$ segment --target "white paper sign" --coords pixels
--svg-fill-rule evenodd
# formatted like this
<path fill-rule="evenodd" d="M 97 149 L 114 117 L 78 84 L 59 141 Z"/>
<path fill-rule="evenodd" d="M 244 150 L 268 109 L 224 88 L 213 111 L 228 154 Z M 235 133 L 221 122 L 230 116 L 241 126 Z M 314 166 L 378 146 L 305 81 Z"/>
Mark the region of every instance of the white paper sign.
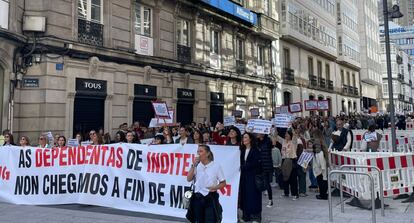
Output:
<path fill-rule="evenodd" d="M 71 146 L 74 147 L 79 146 L 79 141 L 76 139 L 68 139 L 67 146 Z"/>
<path fill-rule="evenodd" d="M 81 141 L 81 146 L 85 146 L 93 144 L 92 143 L 92 141 L 83 141 L 82 143 Z"/>
<path fill-rule="evenodd" d="M 244 134 L 246 127 L 246 125 L 244 124 L 235 124 L 234 126 L 240 130 L 241 134 Z"/>
<path fill-rule="evenodd" d="M 299 165 L 303 167 L 303 168 L 307 168 L 309 163 L 313 158 L 313 154 L 311 153 L 306 152 L 302 152 L 302 153 L 297 162 L 298 164 Z"/>
<path fill-rule="evenodd" d="M 230 126 L 235 125 L 236 120 L 235 117 L 236 116 L 228 116 L 223 118 L 223 122 L 224 126 Z"/>
<path fill-rule="evenodd" d="M 272 122 L 267 120 L 255 119 L 250 119 L 247 124 L 246 127 L 246 131 L 250 133 L 269 134 L 272 127 Z"/>
<path fill-rule="evenodd" d="M 308 111 L 313 110 L 317 110 L 318 108 L 318 101 L 316 100 L 305 100 L 304 105 L 305 103 L 305 110 Z"/>
<path fill-rule="evenodd" d="M 272 119 L 272 123 L 278 128 L 289 128 L 291 124 L 295 117 L 289 114 L 278 114 Z"/>
<path fill-rule="evenodd" d="M 166 103 L 164 102 L 152 102 L 153 107 L 154 109 L 155 115 L 156 117 L 165 118 L 171 118 L 169 114 L 168 108 Z"/>
<path fill-rule="evenodd" d="M 289 105 L 290 112 L 293 113 L 300 112 L 302 111 L 301 104 L 302 103 L 293 103 Z"/>
<path fill-rule="evenodd" d="M 375 131 L 371 133 L 367 133 L 364 135 L 364 139 L 367 143 L 368 142 L 376 141 L 377 139 L 377 134 Z"/>
<path fill-rule="evenodd" d="M 157 127 L 161 127 L 166 124 L 173 124 L 174 111 L 170 110 L 169 112 L 169 116 L 172 118 L 165 118 L 167 119 L 159 118 L 152 118 L 149 124 L 149 127 L 152 128 Z"/>
<path fill-rule="evenodd" d="M 318 103 L 318 110 L 329 110 L 329 101 L 327 100 L 319 100 Z"/>

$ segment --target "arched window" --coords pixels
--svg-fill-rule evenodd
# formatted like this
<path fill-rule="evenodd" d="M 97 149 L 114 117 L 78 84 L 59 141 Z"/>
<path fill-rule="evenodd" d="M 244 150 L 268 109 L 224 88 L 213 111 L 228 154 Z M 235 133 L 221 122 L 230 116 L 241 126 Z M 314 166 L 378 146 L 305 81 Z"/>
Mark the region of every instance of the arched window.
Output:
<path fill-rule="evenodd" d="M 311 94 L 309 96 L 309 100 L 314 100 L 315 98 L 315 96 Z M 315 115 L 315 111 L 309 111 L 310 116 L 311 116 Z"/>
<path fill-rule="evenodd" d="M 324 96 L 320 95 L 318 96 L 318 100 L 324 100 Z M 319 111 L 319 116 L 323 117 L 324 115 L 324 111 Z"/>
<path fill-rule="evenodd" d="M 283 105 L 290 105 L 288 104 L 292 103 L 292 94 L 290 92 L 286 91 L 283 93 Z"/>
<path fill-rule="evenodd" d="M 327 98 L 329 107 L 329 111 L 328 109 L 327 114 L 328 117 L 332 115 L 332 102 L 331 98 Z"/>

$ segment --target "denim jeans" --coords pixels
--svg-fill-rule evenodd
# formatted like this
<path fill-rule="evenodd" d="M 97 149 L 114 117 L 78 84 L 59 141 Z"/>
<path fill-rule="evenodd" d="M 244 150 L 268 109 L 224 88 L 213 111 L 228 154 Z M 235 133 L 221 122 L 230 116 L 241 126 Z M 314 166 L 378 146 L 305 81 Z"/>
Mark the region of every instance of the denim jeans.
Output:
<path fill-rule="evenodd" d="M 314 187 L 318 187 L 318 183 L 316 177 L 315 178 L 313 171 L 312 164 L 311 162 L 308 168 L 310 169 L 308 169 L 309 179 L 311 183 L 311 186 Z"/>

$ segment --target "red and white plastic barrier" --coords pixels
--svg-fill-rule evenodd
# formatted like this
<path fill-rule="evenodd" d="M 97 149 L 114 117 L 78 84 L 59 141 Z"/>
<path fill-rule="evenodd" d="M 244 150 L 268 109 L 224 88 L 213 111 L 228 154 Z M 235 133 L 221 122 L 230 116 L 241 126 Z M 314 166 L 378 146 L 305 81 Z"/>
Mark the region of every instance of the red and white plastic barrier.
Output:
<path fill-rule="evenodd" d="M 338 169 L 343 165 L 361 165 L 374 166 L 379 168 L 383 175 L 383 192 L 384 197 L 388 197 L 403 194 L 407 194 L 413 192 L 414 182 L 414 153 L 389 153 L 379 152 L 375 153 L 365 152 L 339 152 L 333 151 L 330 155 L 331 169 Z M 363 199 L 369 199 L 371 195 L 368 177 L 359 175 L 345 174 L 342 181 L 342 190 L 356 197 Z M 378 193 L 380 192 L 378 173 L 369 168 L 367 169 L 355 168 L 355 170 L 364 172 L 367 171 L 373 175 L 375 182 L 375 192 Z M 334 179 L 336 188 L 339 188 L 339 179 Z"/>

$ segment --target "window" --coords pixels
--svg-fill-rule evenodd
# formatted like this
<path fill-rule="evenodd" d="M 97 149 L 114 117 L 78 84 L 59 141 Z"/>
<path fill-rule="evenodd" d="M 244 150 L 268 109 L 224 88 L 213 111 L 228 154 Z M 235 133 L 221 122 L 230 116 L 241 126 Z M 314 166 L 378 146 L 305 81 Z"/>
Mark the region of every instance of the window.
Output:
<path fill-rule="evenodd" d="M 263 66 L 264 64 L 264 55 L 265 57 L 264 51 L 264 47 L 262 46 L 258 46 L 258 66 Z"/>
<path fill-rule="evenodd" d="M 315 75 L 314 74 L 313 59 L 312 57 L 308 57 L 308 74 L 311 76 Z"/>
<path fill-rule="evenodd" d="M 240 61 L 244 61 L 244 41 L 242 39 L 238 38 L 236 40 L 236 60 Z"/>
<path fill-rule="evenodd" d="M 189 35 L 190 34 L 189 29 L 189 22 L 185 20 L 181 19 L 178 19 L 177 24 L 177 42 L 179 45 L 188 46 L 189 46 L 190 42 Z"/>
<path fill-rule="evenodd" d="M 285 91 L 283 94 L 284 101 L 283 105 L 289 105 L 292 101 L 292 94 L 289 92 Z"/>
<path fill-rule="evenodd" d="M 321 61 L 317 61 L 317 74 L 319 78 L 322 78 L 322 62 Z"/>
<path fill-rule="evenodd" d="M 283 51 L 284 64 L 284 68 L 286 68 L 290 69 L 290 50 L 288 48 L 284 48 Z"/>
<path fill-rule="evenodd" d="M 356 87 L 356 78 L 355 73 L 352 73 L 353 87 Z"/>
<path fill-rule="evenodd" d="M 135 11 L 135 30 L 136 34 L 152 37 L 152 9 L 146 6 L 144 6 L 136 2 Z"/>
<path fill-rule="evenodd" d="M 102 23 L 102 13 L 103 15 L 102 6 L 102 0 L 79 0 L 78 3 L 78 17 L 86 20 L 98 23 Z"/>
<path fill-rule="evenodd" d="M 346 72 L 347 76 L 347 84 L 350 85 L 351 84 L 350 77 L 350 72 Z"/>
<path fill-rule="evenodd" d="M 211 53 L 218 54 L 219 54 L 219 32 L 215 30 L 212 30 L 211 33 L 211 50 L 210 48 Z"/>
<path fill-rule="evenodd" d="M 344 70 L 341 69 L 340 71 L 341 79 L 341 83 L 344 84 L 345 84 L 344 81 L 345 80 L 344 77 Z"/>
<path fill-rule="evenodd" d="M 329 64 L 325 64 L 325 68 L 326 80 L 330 80 L 330 68 Z"/>
<path fill-rule="evenodd" d="M 263 0 L 263 6 L 264 14 L 268 16 L 271 16 L 271 8 L 270 1 L 268 0 Z"/>
<path fill-rule="evenodd" d="M 9 0 L 0 0 L 0 28 L 8 29 L 8 25 L 9 11 Z"/>

